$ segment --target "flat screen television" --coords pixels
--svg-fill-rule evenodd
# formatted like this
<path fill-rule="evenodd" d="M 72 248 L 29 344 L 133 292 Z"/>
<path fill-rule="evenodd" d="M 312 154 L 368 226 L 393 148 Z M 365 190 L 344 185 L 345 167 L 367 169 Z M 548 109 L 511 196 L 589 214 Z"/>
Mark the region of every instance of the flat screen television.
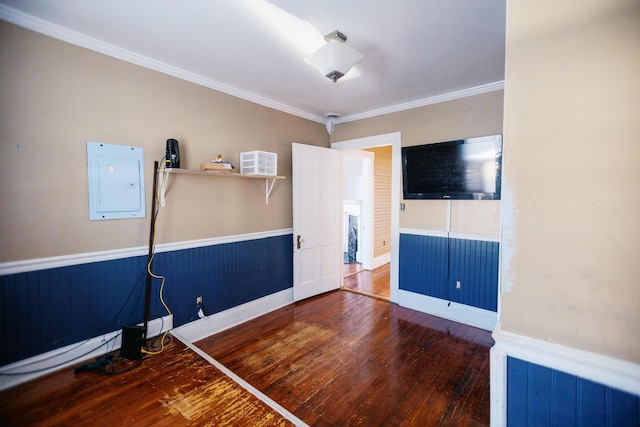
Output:
<path fill-rule="evenodd" d="M 460 199 L 483 200 L 499 200 L 501 196 L 502 135 L 489 136 L 415 146 L 402 148 L 403 193 L 404 199 Z"/>

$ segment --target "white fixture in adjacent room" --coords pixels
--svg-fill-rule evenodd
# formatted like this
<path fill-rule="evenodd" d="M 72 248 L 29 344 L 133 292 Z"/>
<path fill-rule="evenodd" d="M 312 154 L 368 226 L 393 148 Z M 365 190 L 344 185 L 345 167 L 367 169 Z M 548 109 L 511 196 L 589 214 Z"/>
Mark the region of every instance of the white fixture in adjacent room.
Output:
<path fill-rule="evenodd" d="M 314 52 L 305 59 L 306 62 L 312 65 L 316 68 L 324 75 L 335 82 L 342 77 L 356 64 L 364 58 L 364 54 L 350 47 L 344 43 L 347 39 L 346 35 L 337 30 L 325 36 L 326 44 L 322 47 Z"/>

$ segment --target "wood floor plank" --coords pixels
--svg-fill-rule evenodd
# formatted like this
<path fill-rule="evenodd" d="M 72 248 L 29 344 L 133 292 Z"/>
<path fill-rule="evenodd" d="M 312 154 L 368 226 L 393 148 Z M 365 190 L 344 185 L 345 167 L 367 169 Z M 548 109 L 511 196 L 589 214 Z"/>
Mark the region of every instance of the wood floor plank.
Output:
<path fill-rule="evenodd" d="M 301 419 L 311 425 L 489 425 L 489 349 L 493 342 L 489 332 L 407 309 L 376 299 L 344 291 L 335 291 L 285 307 L 286 314 L 274 312 L 263 319 L 257 319 L 201 341 L 195 344 Z"/>
<path fill-rule="evenodd" d="M 489 348 L 494 344 L 489 332 L 407 309 L 383 301 L 344 291 L 335 291 L 288 306 L 198 342 L 199 347 L 308 424 L 315 426 L 366 425 L 485 426 L 489 424 Z M 292 425 L 282 417 L 182 344 L 174 340 L 161 355 L 148 357 L 140 367 L 121 375 L 111 376 L 83 373 L 74 376 L 72 369 L 66 369 L 0 393 L 0 425 L 191 425 L 195 424 L 232 425 Z"/>
<path fill-rule="evenodd" d="M 91 372 L 74 373 L 72 368 L 67 368 L 10 389 L 0 392 L 0 425 L 16 426 L 23 425 L 62 426 L 131 425 L 157 426 L 216 425 L 287 426 L 293 424 L 233 381 L 180 342 L 174 340 L 160 355 L 147 356 L 139 367 L 118 375 L 108 375 Z"/>
<path fill-rule="evenodd" d="M 379 297 L 383 299 L 389 300 L 390 296 L 390 262 L 372 270 L 364 270 L 360 268 L 356 269 L 352 268 L 347 269 L 345 264 L 345 276 L 343 282 L 344 289 Z"/>

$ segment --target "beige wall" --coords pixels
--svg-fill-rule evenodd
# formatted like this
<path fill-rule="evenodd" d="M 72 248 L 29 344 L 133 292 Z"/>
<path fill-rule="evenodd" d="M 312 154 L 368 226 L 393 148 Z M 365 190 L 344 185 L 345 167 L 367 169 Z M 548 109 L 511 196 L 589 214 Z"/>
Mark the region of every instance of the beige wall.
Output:
<path fill-rule="evenodd" d="M 640 4 L 637 0 L 577 1 L 559 2 L 546 0 L 541 2 L 510 2 L 508 8 L 505 95 L 505 138 L 503 187 L 502 302 L 502 329 L 535 338 L 640 363 L 640 108 Z"/>
<path fill-rule="evenodd" d="M 278 173 L 288 178 L 276 183 L 268 207 L 264 202 L 264 181 L 177 175 L 170 179 L 166 206 L 159 214 L 157 243 L 162 243 L 288 228 L 292 226 L 291 197 L 291 142 L 328 146 L 328 137 L 323 125 L 267 108 L 153 71 L 55 40 L 0 21 L 0 102 L 2 109 L 0 120 L 0 262 L 141 246 L 148 244 L 153 161 L 163 158 L 166 138 L 179 139 L 183 167 L 194 169 L 220 152 L 226 159 L 238 163 L 240 152 L 258 149 L 278 153 Z M 144 148 L 147 209 L 147 219 L 89 221 L 86 146 L 88 140 Z"/>
<path fill-rule="evenodd" d="M 331 137 L 331 142 L 335 142 L 400 131 L 402 135 L 402 146 L 408 146 L 445 141 L 453 139 L 496 134 L 502 134 L 503 100 L 503 91 L 494 91 L 488 93 L 436 104 L 404 111 L 336 125 L 335 129 Z"/>
<path fill-rule="evenodd" d="M 483 94 L 386 115 L 337 125 L 331 138 L 332 142 L 401 131 L 402 146 L 409 146 L 439 142 L 470 137 L 502 134 L 503 98 L 503 91 L 496 91 Z M 405 211 L 400 212 L 400 227 L 425 230 L 446 231 L 449 220 L 449 203 L 451 203 L 451 232 L 481 235 L 496 238 L 500 237 L 500 201 L 472 201 L 405 200 Z M 504 150 L 509 149 L 506 141 Z"/>
<path fill-rule="evenodd" d="M 383 146 L 364 150 L 374 153 L 374 216 L 373 220 L 374 224 L 374 240 L 373 244 L 374 250 L 374 258 L 390 253 L 391 244 L 391 167 L 392 153 L 391 146 Z"/>

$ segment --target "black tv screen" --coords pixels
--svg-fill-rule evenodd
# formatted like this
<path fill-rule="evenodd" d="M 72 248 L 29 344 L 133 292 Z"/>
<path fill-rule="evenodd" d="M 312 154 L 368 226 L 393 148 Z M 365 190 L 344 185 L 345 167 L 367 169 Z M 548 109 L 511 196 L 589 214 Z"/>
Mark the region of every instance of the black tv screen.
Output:
<path fill-rule="evenodd" d="M 461 199 L 484 200 L 499 200 L 501 196 L 502 135 L 489 136 L 408 147 L 402 148 L 403 194 L 404 199 Z"/>

